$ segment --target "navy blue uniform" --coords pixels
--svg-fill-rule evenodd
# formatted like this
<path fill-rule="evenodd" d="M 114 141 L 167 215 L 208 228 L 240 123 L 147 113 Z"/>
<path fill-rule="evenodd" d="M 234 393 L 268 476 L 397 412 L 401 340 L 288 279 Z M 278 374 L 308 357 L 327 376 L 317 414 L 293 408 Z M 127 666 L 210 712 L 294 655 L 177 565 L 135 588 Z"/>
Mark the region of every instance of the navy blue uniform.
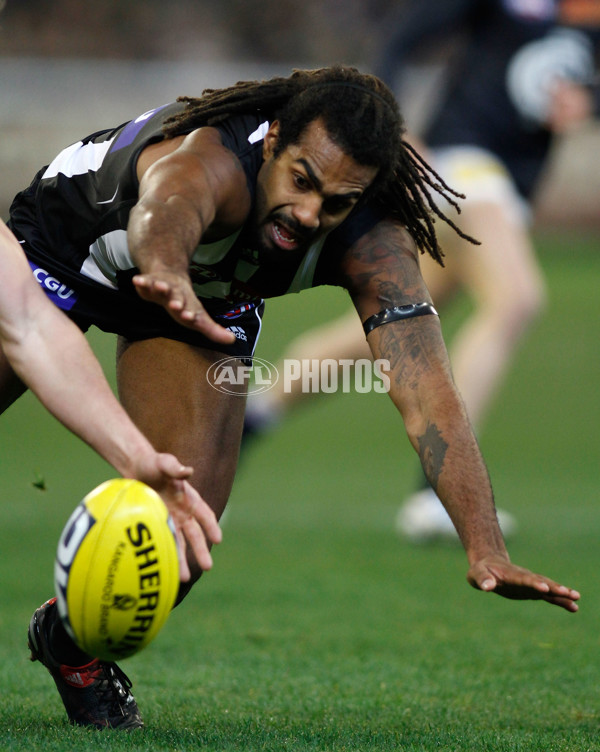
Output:
<path fill-rule="evenodd" d="M 438 0 L 433 4 L 416 0 L 402 6 L 391 26 L 395 32 L 387 42 L 375 71 L 387 82 L 391 82 L 410 56 L 435 42 L 445 41 L 454 33 L 461 33 L 459 53 L 453 57 L 442 97 L 422 137 L 431 148 L 464 145 L 478 146 L 496 155 L 507 168 L 522 196 L 527 199 L 531 196 L 550 147 L 551 135 L 543 123 L 548 92 L 546 85 L 556 75 L 583 84 L 591 84 L 594 74 L 594 53 L 600 29 L 597 17 L 571 24 L 566 1 L 550 0 Z"/>

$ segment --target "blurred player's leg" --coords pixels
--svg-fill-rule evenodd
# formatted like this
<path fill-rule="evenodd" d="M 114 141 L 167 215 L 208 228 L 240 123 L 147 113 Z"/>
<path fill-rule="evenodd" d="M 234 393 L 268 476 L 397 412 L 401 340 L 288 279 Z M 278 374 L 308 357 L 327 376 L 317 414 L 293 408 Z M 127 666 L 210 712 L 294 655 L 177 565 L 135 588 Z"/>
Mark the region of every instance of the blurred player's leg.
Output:
<path fill-rule="evenodd" d="M 543 308 L 545 295 L 544 283 L 529 235 L 526 208 L 500 164 L 485 154 L 467 151 L 452 154 L 450 161 L 442 160 L 442 171 L 448 182 L 468 194 L 460 215 L 456 219 L 464 231 L 481 241 L 481 246 L 475 246 L 455 237 L 447 244 L 444 270 L 423 258 L 423 274 L 436 304 L 447 295 L 450 280 L 464 289 L 472 299 L 474 310 L 452 341 L 450 355 L 454 376 L 475 429 L 479 430 L 521 340 Z M 437 537 L 455 537 L 455 531 L 433 491 L 427 487 L 408 499 L 398 512 L 397 525 L 400 532 L 413 539 L 429 539 Z M 505 511 L 498 514 L 505 534 L 510 534 L 515 528 L 515 519 Z"/>
<path fill-rule="evenodd" d="M 477 430 L 484 419 L 501 380 L 510 364 L 516 348 L 539 314 L 544 304 L 544 282 L 536 261 L 532 244 L 525 228 L 508 220 L 503 207 L 497 204 L 472 202 L 465 206 L 462 216 L 462 227 L 482 241 L 481 247 L 465 243 L 447 255 L 447 271 L 460 282 L 473 300 L 474 312 L 455 336 L 450 347 L 450 355 L 455 379 L 463 397 L 472 423 Z M 424 258 L 423 272 L 435 303 L 442 298 L 436 280 L 443 274 Z"/>
<path fill-rule="evenodd" d="M 284 364 L 286 360 L 299 361 L 306 370 L 312 361 L 330 359 L 338 361 L 345 359 L 353 360 L 373 358 L 358 316 L 353 307 L 340 317 L 309 330 L 291 341 L 276 366 L 280 375 L 284 372 Z M 283 420 L 291 410 L 316 397 L 316 393 L 303 389 L 303 379 L 299 377 L 286 383 L 282 377 L 270 390 L 251 396 L 248 400 L 244 429 L 244 438 L 259 435 L 270 430 Z"/>

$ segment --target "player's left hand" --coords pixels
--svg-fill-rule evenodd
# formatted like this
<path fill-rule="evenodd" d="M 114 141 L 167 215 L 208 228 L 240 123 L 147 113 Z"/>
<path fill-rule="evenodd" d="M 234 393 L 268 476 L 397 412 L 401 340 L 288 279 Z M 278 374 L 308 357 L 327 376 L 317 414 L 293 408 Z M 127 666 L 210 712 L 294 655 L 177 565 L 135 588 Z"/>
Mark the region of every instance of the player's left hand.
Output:
<path fill-rule="evenodd" d="M 232 332 L 216 323 L 205 309 L 195 294 L 191 282 L 187 276 L 169 271 L 140 273 L 133 277 L 132 281 L 141 299 L 161 305 L 180 325 L 196 330 L 215 342 L 223 344 L 234 344 L 235 336 Z"/>
<path fill-rule="evenodd" d="M 138 479 L 150 485 L 163 498 L 174 524 L 179 556 L 180 580 L 185 583 L 190 580 L 191 574 L 186 555 L 188 548 L 202 571 L 211 570 L 213 562 L 210 552 L 210 544 L 217 544 L 221 542 L 222 532 L 213 510 L 187 480 L 193 472 L 192 468 L 181 464 L 173 455 L 161 453 L 156 455 L 156 465 L 150 474 L 143 476 L 138 475 Z"/>
<path fill-rule="evenodd" d="M 580 594 L 575 590 L 559 584 L 543 575 L 536 574 L 522 567 L 515 565 L 500 557 L 489 556 L 474 563 L 470 568 L 467 575 L 467 580 L 474 588 L 495 593 L 506 598 L 520 600 L 543 600 L 551 604 L 559 606 L 570 612 L 575 612 L 579 609 L 576 601 L 580 599 Z"/>

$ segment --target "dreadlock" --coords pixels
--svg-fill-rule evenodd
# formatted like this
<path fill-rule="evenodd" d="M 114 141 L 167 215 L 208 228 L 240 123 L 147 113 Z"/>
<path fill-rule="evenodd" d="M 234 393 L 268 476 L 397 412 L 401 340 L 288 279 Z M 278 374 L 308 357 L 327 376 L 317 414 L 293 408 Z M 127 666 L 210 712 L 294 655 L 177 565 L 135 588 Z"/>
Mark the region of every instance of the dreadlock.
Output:
<path fill-rule="evenodd" d="M 456 199 L 465 197 L 451 189 L 424 159 L 403 139 L 404 127 L 396 99 L 390 90 L 380 79 L 346 66 L 333 66 L 314 70 L 295 70 L 290 77 L 278 77 L 261 81 L 242 81 L 228 88 L 204 90 L 200 98 L 178 97 L 186 106 L 182 111 L 166 120 L 163 131 L 166 138 L 186 134 L 197 128 L 216 125 L 237 114 L 264 113 L 266 119 L 278 119 L 280 128 L 275 157 L 291 144 L 297 143 L 306 126 L 318 118 L 323 120 L 330 138 L 359 164 L 378 168 L 377 176 L 365 195 L 380 204 L 386 212 L 398 218 L 406 227 L 422 252 L 426 252 L 443 266 L 443 254 L 438 244 L 434 225 L 436 216 L 446 222 L 463 238 L 476 242 L 464 233 L 438 207 L 432 194 L 437 193 L 460 212 Z"/>

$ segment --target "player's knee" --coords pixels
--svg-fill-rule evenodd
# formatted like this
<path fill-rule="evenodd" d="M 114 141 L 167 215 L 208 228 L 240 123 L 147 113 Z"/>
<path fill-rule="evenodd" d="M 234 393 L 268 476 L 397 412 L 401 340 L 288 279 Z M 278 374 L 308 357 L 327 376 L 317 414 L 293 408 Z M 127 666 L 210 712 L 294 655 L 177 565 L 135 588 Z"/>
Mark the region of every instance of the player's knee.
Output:
<path fill-rule="evenodd" d="M 516 320 L 516 326 L 518 329 L 525 330 L 531 327 L 543 313 L 546 307 L 547 297 L 546 288 L 543 280 L 539 279 L 531 282 L 525 286 L 518 298 L 515 302 L 513 315 Z"/>
<path fill-rule="evenodd" d="M 547 299 L 546 287 L 542 278 L 532 278 L 526 279 L 515 279 L 512 287 L 504 290 L 482 304 L 480 313 L 492 322 L 492 328 L 496 329 L 498 336 L 508 339 L 517 339 L 529 330 L 545 310 Z"/>
<path fill-rule="evenodd" d="M 506 314 L 503 318 L 502 328 L 506 339 L 510 341 L 517 341 L 527 334 L 542 314 L 545 307 L 545 294 L 542 288 L 538 290 L 531 290 L 529 294 L 516 299 L 511 300 L 507 308 Z"/>

